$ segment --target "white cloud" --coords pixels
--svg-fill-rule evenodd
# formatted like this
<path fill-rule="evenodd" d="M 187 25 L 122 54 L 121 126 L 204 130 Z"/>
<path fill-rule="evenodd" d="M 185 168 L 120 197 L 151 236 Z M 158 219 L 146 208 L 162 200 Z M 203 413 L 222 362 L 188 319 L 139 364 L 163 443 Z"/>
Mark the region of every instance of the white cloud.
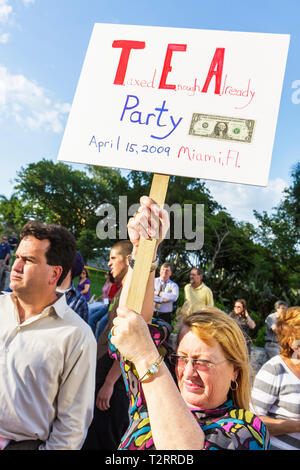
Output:
<path fill-rule="evenodd" d="M 257 225 L 256 219 L 253 214 L 253 210 L 255 209 L 260 212 L 265 211 L 269 212 L 278 205 L 283 196 L 283 190 L 288 186 L 287 182 L 280 178 L 276 178 L 269 181 L 268 187 L 259 187 L 221 182 L 205 181 L 206 185 L 209 189 L 214 199 L 220 204 L 225 207 L 230 214 L 238 221 L 247 221 Z"/>
<path fill-rule="evenodd" d="M 0 23 L 5 23 L 10 19 L 13 9 L 11 5 L 9 4 L 9 0 L 0 0 Z"/>
<path fill-rule="evenodd" d="M 11 4 L 11 0 L 0 0 L 0 44 L 6 44 L 10 38 L 10 34 L 5 31 L 2 30 L 5 28 L 10 27 L 15 24 L 14 23 L 14 19 L 15 21 L 14 15 L 13 8 Z M 35 0 L 22 0 L 22 2 L 25 6 L 26 7 L 30 5 L 31 4 L 35 3 Z"/>
<path fill-rule="evenodd" d="M 12 75 L 5 66 L 0 66 L 0 119 L 6 118 L 12 118 L 21 126 L 33 131 L 42 129 L 58 133 L 62 132 L 66 116 L 70 110 L 70 106 L 68 103 L 54 102 L 47 96 L 47 92 L 41 87 L 33 81 L 28 79 L 23 75 Z"/>
<path fill-rule="evenodd" d="M 10 34 L 8 33 L 0 33 L 0 43 L 2 44 L 6 44 L 8 41 L 10 37 Z"/>
<path fill-rule="evenodd" d="M 10 25 L 12 23 L 13 9 L 11 5 L 9 4 L 9 0 L 0 0 L 0 44 L 6 44 L 10 38 L 10 34 L 6 32 L 3 32 L 3 27 Z"/>

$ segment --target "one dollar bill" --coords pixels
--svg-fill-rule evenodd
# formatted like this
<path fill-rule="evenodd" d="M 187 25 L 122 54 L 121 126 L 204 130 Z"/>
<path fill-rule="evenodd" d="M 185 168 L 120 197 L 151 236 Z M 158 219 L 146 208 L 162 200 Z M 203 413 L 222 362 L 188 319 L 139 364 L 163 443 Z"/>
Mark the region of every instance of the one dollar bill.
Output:
<path fill-rule="evenodd" d="M 255 120 L 231 117 L 194 113 L 193 113 L 189 131 L 189 135 L 220 140 L 236 141 L 241 142 L 251 143 L 253 138 L 253 133 L 255 124 Z"/>

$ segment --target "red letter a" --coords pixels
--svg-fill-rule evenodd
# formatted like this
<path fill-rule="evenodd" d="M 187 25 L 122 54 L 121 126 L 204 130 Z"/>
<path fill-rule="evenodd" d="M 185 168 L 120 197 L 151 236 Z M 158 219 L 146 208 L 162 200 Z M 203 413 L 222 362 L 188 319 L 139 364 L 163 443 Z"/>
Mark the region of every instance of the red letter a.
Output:
<path fill-rule="evenodd" d="M 138 41 L 120 40 L 115 40 L 112 45 L 113 48 L 122 48 L 122 50 L 117 71 L 115 77 L 114 84 L 123 85 L 126 73 L 129 57 L 131 49 L 145 49 L 145 42 Z"/>
<path fill-rule="evenodd" d="M 211 80 L 215 74 L 216 79 L 215 86 L 215 94 L 220 94 L 220 90 L 222 77 L 223 65 L 225 50 L 225 48 L 217 48 L 213 57 L 207 77 L 204 85 L 202 91 L 202 93 L 206 93 Z"/>

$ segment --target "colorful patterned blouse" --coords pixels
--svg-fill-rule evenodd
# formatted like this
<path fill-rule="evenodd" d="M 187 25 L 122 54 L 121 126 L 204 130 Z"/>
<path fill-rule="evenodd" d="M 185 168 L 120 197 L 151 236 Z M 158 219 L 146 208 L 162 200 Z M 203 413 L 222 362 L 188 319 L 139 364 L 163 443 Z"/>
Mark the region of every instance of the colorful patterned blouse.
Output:
<path fill-rule="evenodd" d="M 259 418 L 249 411 L 235 408 L 232 400 L 228 399 L 223 405 L 213 410 L 190 409 L 199 423 L 205 435 L 204 450 L 265 450 L 269 448 L 269 435 L 265 426 Z M 123 376 L 127 392 L 130 399 L 130 421 L 129 426 L 119 445 L 119 450 L 155 450 L 143 389 L 138 379 L 138 375 L 133 363 L 125 360 L 110 342 L 109 351 L 111 356 L 120 361 Z M 159 319 L 153 319 L 152 324 L 148 326 L 152 337 L 161 355 L 165 356 L 169 351 L 169 347 L 166 341 L 169 335 L 168 324 Z"/>

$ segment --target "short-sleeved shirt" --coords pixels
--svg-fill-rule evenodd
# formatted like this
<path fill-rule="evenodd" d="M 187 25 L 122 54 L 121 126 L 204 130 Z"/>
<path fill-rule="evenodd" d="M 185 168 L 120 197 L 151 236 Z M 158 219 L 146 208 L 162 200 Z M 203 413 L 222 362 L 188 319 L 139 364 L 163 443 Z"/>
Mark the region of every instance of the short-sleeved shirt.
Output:
<path fill-rule="evenodd" d="M 275 312 L 268 315 L 265 321 L 266 325 L 266 335 L 265 340 L 268 342 L 273 342 L 278 344 L 278 339 L 275 331 L 272 330 L 272 326 L 276 324 L 278 320 L 279 316 L 279 313 Z"/>
<path fill-rule="evenodd" d="M 252 394 L 253 410 L 256 414 L 273 418 L 283 419 L 300 420 L 300 380 L 288 367 L 280 355 L 276 355 L 263 365 L 256 375 Z M 271 436 L 271 448 L 275 450 L 300 450 L 300 432 L 297 433 L 293 433 L 281 435 Z"/>
<path fill-rule="evenodd" d="M 155 291 L 161 292 L 162 285 L 164 289 L 160 296 L 154 294 L 155 310 L 159 310 L 160 313 L 168 313 L 173 311 L 173 305 L 178 298 L 179 294 L 179 287 L 175 282 L 170 279 L 164 283 L 161 281 L 160 277 L 155 278 L 154 285 Z M 164 300 L 164 302 L 161 301 Z"/>
<path fill-rule="evenodd" d="M 8 243 L 0 243 L 0 259 L 2 260 L 4 259 L 6 255 L 11 253 L 10 247 Z"/>
<path fill-rule="evenodd" d="M 10 245 L 10 249 L 13 251 L 16 247 L 15 245 L 18 245 L 19 241 L 17 238 L 13 237 L 9 237 L 8 240 L 8 244 Z"/>
<path fill-rule="evenodd" d="M 84 289 L 87 284 L 90 285 L 91 283 L 90 279 L 85 279 L 84 282 L 80 283 L 78 283 L 77 288 L 81 293 L 83 289 Z M 81 294 L 85 297 L 86 301 L 89 301 L 91 296 L 91 289 L 89 288 L 88 292 L 84 294 Z"/>

